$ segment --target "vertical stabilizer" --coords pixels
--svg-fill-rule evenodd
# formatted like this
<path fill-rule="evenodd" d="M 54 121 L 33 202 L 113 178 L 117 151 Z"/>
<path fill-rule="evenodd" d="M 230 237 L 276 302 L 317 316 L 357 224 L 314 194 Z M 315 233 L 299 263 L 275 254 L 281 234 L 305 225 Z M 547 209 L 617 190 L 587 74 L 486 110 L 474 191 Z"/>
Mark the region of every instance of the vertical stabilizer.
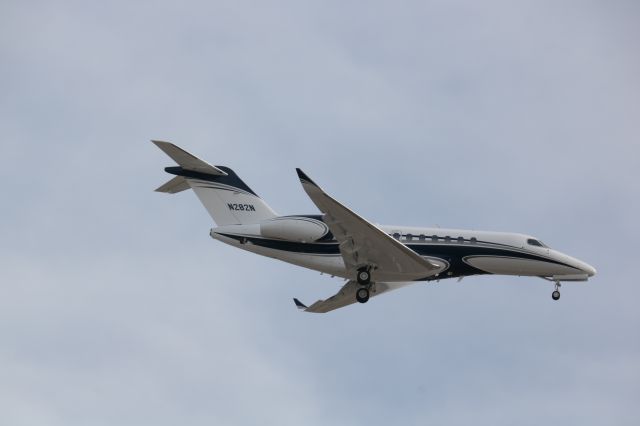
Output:
<path fill-rule="evenodd" d="M 217 225 L 222 226 L 226 225 L 255 223 L 275 217 L 276 213 L 252 190 L 244 183 L 232 169 L 222 166 L 214 166 L 200 159 L 169 142 L 151 141 L 155 144 L 177 163 L 180 167 L 166 167 L 165 171 L 176 176 L 155 191 L 170 193 L 175 193 L 192 188 Z"/>

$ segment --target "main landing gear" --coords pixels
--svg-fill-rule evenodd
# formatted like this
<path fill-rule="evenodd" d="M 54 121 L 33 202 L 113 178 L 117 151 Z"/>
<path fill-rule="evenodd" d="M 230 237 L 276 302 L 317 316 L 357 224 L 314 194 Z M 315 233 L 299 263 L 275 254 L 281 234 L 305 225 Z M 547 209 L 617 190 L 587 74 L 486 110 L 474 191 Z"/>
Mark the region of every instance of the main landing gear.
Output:
<path fill-rule="evenodd" d="M 560 294 L 559 289 L 561 286 L 560 282 L 558 281 L 556 281 L 555 285 L 555 289 L 552 294 L 552 299 L 555 300 L 559 300 L 560 298 Z"/>
<path fill-rule="evenodd" d="M 369 300 L 370 294 L 369 289 L 371 285 L 371 279 L 370 268 L 366 267 L 358 270 L 356 278 L 357 282 L 360 286 L 356 291 L 356 300 L 360 303 L 365 303 Z"/>
<path fill-rule="evenodd" d="M 369 293 L 369 289 L 365 287 L 361 287 L 357 289 L 356 294 L 356 300 L 360 303 L 366 303 L 369 299 L 370 295 Z"/>
<path fill-rule="evenodd" d="M 370 274 L 370 270 L 366 268 L 362 268 L 358 270 L 357 277 L 358 284 L 365 286 L 370 284 L 371 275 Z"/>

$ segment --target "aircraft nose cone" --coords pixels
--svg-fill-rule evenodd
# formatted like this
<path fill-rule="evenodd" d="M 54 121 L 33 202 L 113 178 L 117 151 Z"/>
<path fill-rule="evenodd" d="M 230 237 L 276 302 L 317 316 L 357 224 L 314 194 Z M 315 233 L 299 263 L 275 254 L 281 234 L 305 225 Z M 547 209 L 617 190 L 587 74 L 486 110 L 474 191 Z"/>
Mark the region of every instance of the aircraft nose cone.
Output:
<path fill-rule="evenodd" d="M 587 275 L 587 277 L 592 277 L 596 275 L 597 271 L 594 267 L 585 262 L 581 260 L 556 251 L 557 252 L 553 252 L 557 257 L 572 267 L 573 271 L 572 273 L 575 274 L 575 271 L 578 270 L 582 273 Z"/>

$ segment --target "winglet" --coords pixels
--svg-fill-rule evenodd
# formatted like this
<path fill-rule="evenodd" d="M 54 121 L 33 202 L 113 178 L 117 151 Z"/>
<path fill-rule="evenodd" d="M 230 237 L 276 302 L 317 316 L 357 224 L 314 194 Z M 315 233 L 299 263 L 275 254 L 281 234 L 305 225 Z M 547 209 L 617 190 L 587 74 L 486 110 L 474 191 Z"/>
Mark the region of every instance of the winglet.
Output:
<path fill-rule="evenodd" d="M 296 298 L 293 298 L 294 302 L 297 308 L 301 310 L 306 310 L 307 308 L 307 306 L 305 305 Z"/>
<path fill-rule="evenodd" d="M 308 183 L 313 185 L 317 187 L 318 185 L 310 178 L 299 168 L 296 168 L 297 173 L 301 183 Z"/>

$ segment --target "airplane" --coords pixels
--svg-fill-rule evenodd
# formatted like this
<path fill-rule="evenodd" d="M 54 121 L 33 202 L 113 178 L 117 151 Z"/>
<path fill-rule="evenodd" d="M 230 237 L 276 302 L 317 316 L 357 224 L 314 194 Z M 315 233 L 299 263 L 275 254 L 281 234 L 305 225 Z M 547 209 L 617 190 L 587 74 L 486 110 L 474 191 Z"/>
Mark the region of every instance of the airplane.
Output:
<path fill-rule="evenodd" d="M 193 190 L 217 226 L 209 230 L 212 238 L 244 250 L 345 279 L 346 283 L 335 295 L 307 306 L 294 297 L 296 308 L 306 312 L 325 313 L 357 302 L 364 304 L 372 297 L 415 283 L 485 274 L 540 277 L 556 284 L 551 299 L 559 300 L 561 283 L 587 281 L 596 274 L 596 269 L 584 262 L 548 247 L 537 238 L 525 234 L 454 229 L 377 225 L 370 222 L 333 198 L 300 169 L 296 169 L 302 187 L 321 213 L 280 216 L 228 167 L 211 165 L 168 141 L 151 141 L 179 165 L 163 169 L 174 177 L 155 191 L 173 194 L 189 189 Z"/>

